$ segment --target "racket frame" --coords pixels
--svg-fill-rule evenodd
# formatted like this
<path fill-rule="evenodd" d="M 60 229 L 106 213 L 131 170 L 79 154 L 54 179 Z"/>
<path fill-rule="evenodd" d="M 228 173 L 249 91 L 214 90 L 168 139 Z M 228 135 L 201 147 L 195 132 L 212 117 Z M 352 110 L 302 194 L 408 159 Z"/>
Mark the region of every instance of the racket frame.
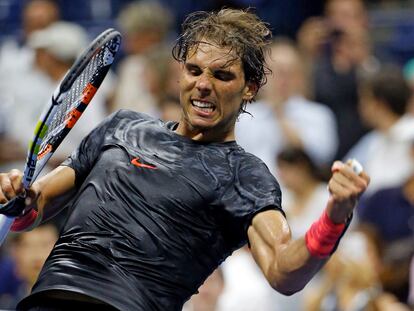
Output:
<path fill-rule="evenodd" d="M 121 43 L 121 36 L 119 32 L 111 28 L 105 31 L 92 41 L 85 51 L 79 56 L 58 85 L 41 115 L 35 128 L 33 138 L 29 145 L 24 169 L 22 182 L 25 190 L 29 189 L 55 151 L 82 114 L 84 110 L 91 100 L 107 74 Z M 79 102 L 71 107 L 70 111 L 65 120 L 62 124 L 66 127 L 58 134 L 62 135 L 55 142 L 53 146 L 44 145 L 44 141 L 47 130 L 60 105 L 76 80 L 96 54 L 100 52 L 103 47 L 104 50 L 103 66 L 99 68 L 99 74 L 96 72 L 88 82 L 80 97 L 76 99 Z M 0 214 L 0 247 L 7 235 L 15 218 Z M 24 197 L 16 197 L 4 205 L 19 204 L 24 204 Z M 83 109 L 79 109 L 82 105 Z"/>

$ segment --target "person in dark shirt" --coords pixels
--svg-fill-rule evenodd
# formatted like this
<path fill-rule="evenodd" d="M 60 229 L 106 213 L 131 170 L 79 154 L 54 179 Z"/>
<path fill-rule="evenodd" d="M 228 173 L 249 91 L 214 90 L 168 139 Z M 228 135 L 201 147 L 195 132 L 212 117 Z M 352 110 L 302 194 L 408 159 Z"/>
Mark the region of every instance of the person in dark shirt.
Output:
<path fill-rule="evenodd" d="M 414 252 L 414 184 L 414 174 L 411 174 L 403 183 L 397 186 L 384 188 L 377 191 L 370 196 L 364 196 L 359 205 L 357 211 L 359 227 L 372 239 L 377 253 L 380 260 L 378 269 L 382 287 L 396 296 L 402 303 L 407 303 L 409 292 L 409 274 L 411 262 Z M 414 162 L 414 140 L 411 145 L 411 153 L 412 159 Z"/>
<path fill-rule="evenodd" d="M 266 65 L 264 56 L 270 40 L 270 30 L 258 17 L 249 11 L 225 9 L 216 12 L 195 12 L 183 22 L 183 32 L 173 50 L 174 56 L 181 64 L 180 96 L 182 111 L 180 122 L 163 122 L 140 113 L 122 110 L 110 116 L 84 139 L 80 145 L 62 165 L 34 183 L 28 193 L 27 207 L 33 211 L 19 217 L 17 222 L 36 213 L 43 220 L 50 218 L 69 202 L 68 217 L 57 242 L 43 268 L 30 296 L 19 303 L 18 310 L 65 310 L 98 308 L 102 310 L 181 310 L 183 305 L 211 273 L 235 250 L 248 243 L 255 259 L 272 287 L 283 294 L 290 295 L 302 289 L 332 254 L 346 228 L 358 197 L 365 191 L 370 178 L 363 172 L 356 174 L 349 163 L 335 162 L 332 167 L 333 174 L 329 184 L 331 196 L 320 219 L 313 224 L 304 237 L 293 240 L 281 206 L 281 193 L 278 183 L 262 161 L 242 149 L 235 141 L 234 132 L 235 122 L 247 103 L 252 101 L 261 85 L 265 82 Z M 5 202 L 24 191 L 21 184 L 22 172 L 14 170 L 0 175 L 0 202 Z"/>

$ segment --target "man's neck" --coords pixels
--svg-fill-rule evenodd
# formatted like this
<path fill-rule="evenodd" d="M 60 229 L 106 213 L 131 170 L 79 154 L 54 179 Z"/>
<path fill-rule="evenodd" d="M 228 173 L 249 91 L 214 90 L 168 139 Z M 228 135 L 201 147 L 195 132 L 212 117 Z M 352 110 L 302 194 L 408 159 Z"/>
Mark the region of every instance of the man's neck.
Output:
<path fill-rule="evenodd" d="M 222 142 L 235 141 L 235 135 L 234 126 L 230 129 L 226 131 L 221 131 L 219 132 L 215 129 L 197 129 L 187 125 L 185 121 L 181 120 L 175 130 L 175 133 L 186 137 L 191 139 L 195 141 L 204 142 L 218 142 L 218 143 Z"/>

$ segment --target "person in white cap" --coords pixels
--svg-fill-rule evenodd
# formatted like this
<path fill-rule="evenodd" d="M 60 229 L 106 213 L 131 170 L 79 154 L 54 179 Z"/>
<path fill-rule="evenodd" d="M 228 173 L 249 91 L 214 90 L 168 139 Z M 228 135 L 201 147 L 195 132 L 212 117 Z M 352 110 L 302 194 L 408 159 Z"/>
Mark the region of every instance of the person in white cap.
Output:
<path fill-rule="evenodd" d="M 34 51 L 34 69 L 38 72 L 33 76 L 28 76 L 14 83 L 14 87 L 10 90 L 13 100 L 13 105 L 9 112 L 10 120 L 10 132 L 24 149 L 32 137 L 34 127 L 41 113 L 44 106 L 48 101 L 56 87 L 76 58 L 88 45 L 89 39 L 84 29 L 75 23 L 59 21 L 43 29 L 33 32 L 28 38 L 27 43 Z M 60 162 L 67 156 L 86 134 L 106 116 L 105 99 L 107 92 L 100 90 L 89 108 L 82 117 L 83 121 L 74 128 L 59 148 L 51 163 L 51 167 Z M 102 87 L 105 91 L 105 84 L 109 85 L 107 80 Z"/>

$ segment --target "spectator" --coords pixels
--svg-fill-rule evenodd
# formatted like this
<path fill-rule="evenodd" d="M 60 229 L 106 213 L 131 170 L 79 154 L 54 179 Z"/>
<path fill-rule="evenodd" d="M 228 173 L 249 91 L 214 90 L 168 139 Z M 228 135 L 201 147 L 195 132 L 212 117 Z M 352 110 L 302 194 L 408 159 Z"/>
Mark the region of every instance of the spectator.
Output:
<path fill-rule="evenodd" d="M 31 64 L 33 60 L 33 51 L 26 45 L 28 37 L 35 31 L 46 28 L 46 27 L 60 19 L 60 11 L 56 2 L 52 0 L 30 0 L 25 2 L 22 13 L 22 32 L 21 37 L 17 39 L 13 38 L 5 41 L 0 48 L 0 74 L 2 79 L 13 73 L 23 71 L 31 68 Z"/>
<path fill-rule="evenodd" d="M 170 75 L 175 76 L 171 71 L 176 69 L 176 66 L 172 66 L 172 62 L 177 63 L 171 56 L 171 48 L 164 48 L 160 47 L 160 48 L 148 55 L 146 57 L 143 68 L 143 76 L 145 79 L 142 84 L 151 96 L 154 102 L 155 109 L 159 112 L 161 107 L 160 106 L 162 100 L 166 97 L 179 97 L 179 93 L 169 90 L 170 86 L 169 85 L 171 79 Z"/>
<path fill-rule="evenodd" d="M 32 231 L 13 236 L 10 242 L 11 257 L 14 263 L 14 267 L 13 271 L 12 280 L 8 279 L 2 279 L 2 282 L 13 282 L 13 278 L 18 285 L 14 292 L 6 294 L 0 294 L 0 308 L 10 309 L 14 309 L 19 301 L 27 295 L 28 295 L 39 274 L 42 267 L 46 259 L 53 247 L 57 239 L 58 235 L 57 228 L 50 222 L 40 226 Z"/>
<path fill-rule="evenodd" d="M 398 302 L 395 296 L 383 290 L 379 282 L 375 263 L 378 259 L 374 251 L 370 241 L 363 233 L 356 231 L 349 233 L 343 240 L 339 248 L 325 267 L 317 286 L 307 293 L 307 302 L 304 311 L 358 311 L 362 310 L 369 311 L 409 311 L 407 305 Z"/>
<path fill-rule="evenodd" d="M 291 224 L 292 237 L 298 237 L 303 235 L 312 223 L 315 216 L 320 213 L 320 207 L 328 200 L 329 194 L 327 187 L 327 180 L 323 174 L 321 169 L 317 167 L 308 155 L 302 149 L 290 147 L 282 150 L 277 157 L 277 162 L 280 181 L 285 187 L 284 206 L 287 217 Z"/>
<path fill-rule="evenodd" d="M 13 100 L 13 106 L 8 113 L 10 124 L 8 135 L 12 137 L 24 149 L 32 138 L 33 130 L 45 105 L 49 100 L 56 87 L 75 59 L 88 45 L 88 38 L 84 29 L 74 23 L 64 22 L 56 22 L 44 29 L 33 32 L 28 39 L 28 44 L 34 51 L 34 70 L 36 74 L 24 76 L 19 79 L 13 80 L 7 92 Z M 106 94 L 105 89 L 109 88 L 110 78 L 105 81 L 89 107 L 82 117 L 83 121 L 76 125 L 54 155 L 55 166 L 68 156 L 84 136 L 106 116 L 105 98 Z"/>
<path fill-rule="evenodd" d="M 357 89 L 358 76 L 377 71 L 380 63 L 372 51 L 367 24 L 367 15 L 362 0 L 331 0 L 326 3 L 325 15 L 319 27 L 323 29 L 325 35 L 320 35 L 324 44 L 324 48 L 319 50 L 314 59 L 309 60 L 313 64 L 311 73 L 313 84 L 312 94 L 315 100 L 324 104 L 331 108 L 335 115 L 338 127 L 339 146 L 335 158 L 342 158 L 356 142 L 366 131 L 359 117 L 357 106 L 358 102 Z M 306 33 L 298 37 L 300 42 L 306 37 Z M 306 56 L 308 48 L 304 48 L 303 53 Z M 307 45 L 302 42 L 299 46 Z"/>
<path fill-rule="evenodd" d="M 369 26 L 367 13 L 364 4 L 363 0 L 329 0 L 325 2 L 324 16 L 312 17 L 304 21 L 297 34 L 298 45 L 304 56 L 309 63 L 312 63 L 322 56 L 327 43 L 328 43 L 330 35 L 334 30 L 357 29 L 362 30 L 366 30 Z"/>
<path fill-rule="evenodd" d="M 111 109 L 113 111 L 123 108 L 146 113 L 154 116 L 158 116 L 157 98 L 154 98 L 146 83 L 145 66 L 148 55 L 160 49 L 166 43 L 169 33 L 173 18 L 171 14 L 166 8 L 155 2 L 143 1 L 133 2 L 123 8 L 118 19 L 123 36 L 123 45 L 127 56 L 120 63 L 118 69 L 118 81 Z"/>
<path fill-rule="evenodd" d="M 414 253 L 414 227 L 412 222 L 414 218 L 414 171 L 411 175 L 399 185 L 393 187 L 380 190 L 367 199 L 362 202 L 357 210 L 360 222 L 360 226 L 370 235 L 375 243 L 380 258 L 381 258 L 379 270 L 383 287 L 398 297 L 400 301 L 406 303 L 408 298 L 410 261 Z M 411 159 L 413 165 L 414 163 L 414 137 L 411 142 Z"/>
<path fill-rule="evenodd" d="M 52 0 L 30 0 L 25 2 L 22 14 L 22 34 L 20 38 L 11 38 L 4 41 L 0 47 L 0 147 L 2 151 L 0 155 L 0 164 L 6 169 L 5 165 L 10 162 L 24 159 L 26 155 L 26 148 L 28 141 L 25 141 L 23 147 L 13 138 L 9 136 L 7 131 L 13 124 L 9 117 L 17 105 L 15 97 L 25 94 L 26 81 L 41 81 L 44 77 L 33 67 L 34 59 L 34 55 L 33 51 L 27 44 L 28 37 L 34 32 L 38 30 L 43 29 L 60 19 L 60 15 L 59 8 L 56 2 Z M 37 91 L 30 95 L 36 99 L 37 95 L 36 92 L 41 90 L 31 89 Z M 19 120 L 18 125 L 24 125 L 24 120 Z M 26 83 L 30 86 L 32 83 Z"/>
<path fill-rule="evenodd" d="M 326 106 L 307 100 L 305 96 L 308 85 L 307 76 L 304 70 L 302 60 L 295 45 L 291 42 L 284 39 L 279 39 L 272 44 L 269 66 L 273 73 L 268 82 L 264 87 L 261 100 L 248 106 L 246 110 L 253 115 L 245 114 L 240 116 L 239 121 L 236 125 L 236 135 L 239 142 L 246 150 L 260 157 L 274 174 L 277 174 L 275 166 L 276 156 L 280 150 L 287 146 L 302 147 L 318 165 L 326 165 L 332 160 L 336 150 L 337 141 L 335 117 Z"/>
<path fill-rule="evenodd" d="M 388 67 L 361 82 L 360 91 L 360 100 L 359 109 L 363 120 L 372 130 L 358 141 L 349 153 L 347 157 L 356 158 L 360 161 L 371 178 L 370 188 L 365 195 L 369 195 L 382 188 L 396 186 L 404 182 L 414 171 L 414 163 L 411 158 L 411 145 L 414 138 L 414 117 L 406 112 L 411 95 L 411 91 L 399 68 L 393 67 Z"/>
<path fill-rule="evenodd" d="M 290 311 L 298 310 L 295 301 L 297 294 L 292 297 L 286 297 L 274 291 L 266 281 L 258 266 L 256 265 L 248 247 L 244 247 L 236 251 L 227 259 L 222 266 L 225 282 L 225 288 L 220 300 L 221 311 L 231 311 L 235 310 L 242 311 L 273 311 L 277 310 Z M 289 303 L 281 305 L 281 298 Z"/>

